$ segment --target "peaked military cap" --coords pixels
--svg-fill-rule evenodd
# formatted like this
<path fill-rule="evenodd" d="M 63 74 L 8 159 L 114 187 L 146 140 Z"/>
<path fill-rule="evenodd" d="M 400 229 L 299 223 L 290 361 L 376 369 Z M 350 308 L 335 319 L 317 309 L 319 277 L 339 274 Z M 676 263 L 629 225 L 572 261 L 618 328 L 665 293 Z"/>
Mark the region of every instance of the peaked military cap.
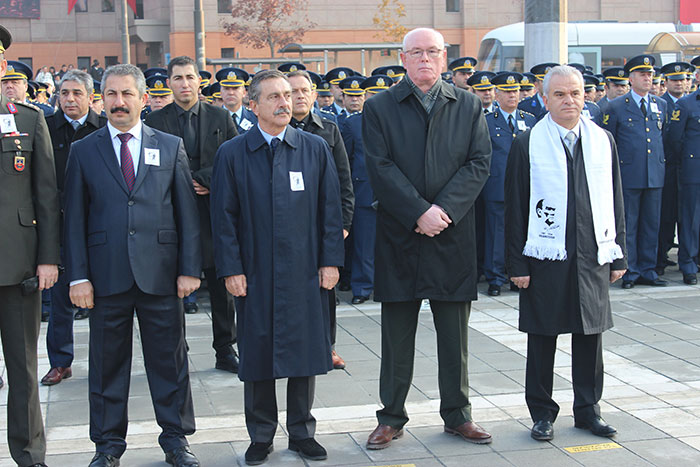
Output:
<path fill-rule="evenodd" d="M 327 72 L 324 77 L 325 81 L 327 81 L 331 84 L 339 85 L 340 81 L 347 78 L 355 75 L 355 73 L 352 69 L 345 67 L 337 67 Z"/>
<path fill-rule="evenodd" d="M 201 76 L 200 88 L 202 87 L 210 84 L 212 75 L 209 71 L 204 70 L 200 70 L 199 72 L 200 78 Z"/>
<path fill-rule="evenodd" d="M 688 79 L 692 79 L 692 75 L 696 72 L 697 68 L 696 65 L 690 64 L 688 69 L 687 71 Z"/>
<path fill-rule="evenodd" d="M 494 86 L 490 81 L 496 74 L 492 72 L 488 71 L 477 71 L 467 80 L 467 84 L 477 90 L 486 90 L 494 88 Z"/>
<path fill-rule="evenodd" d="M 698 66 L 700 66 L 700 55 L 698 56 L 697 56 L 690 61 L 691 64 L 697 67 Z"/>
<path fill-rule="evenodd" d="M 290 72 L 301 70 L 306 70 L 306 66 L 302 64 L 297 62 L 288 62 L 286 63 L 280 64 L 277 69 L 281 72 L 285 74 L 289 73 Z"/>
<path fill-rule="evenodd" d="M 371 94 L 375 94 L 390 88 L 394 83 L 393 79 L 387 75 L 383 75 L 377 74 L 378 75 L 373 75 L 367 78 L 361 83 L 361 87 L 367 92 Z"/>
<path fill-rule="evenodd" d="M 589 74 L 585 74 L 583 75 L 584 83 L 584 88 L 586 92 L 588 92 L 597 88 L 597 87 L 600 83 L 599 79 L 595 75 Z"/>
<path fill-rule="evenodd" d="M 101 82 L 96 80 L 93 80 L 93 94 L 92 92 L 93 101 L 97 101 L 102 100 L 103 97 L 101 93 Z"/>
<path fill-rule="evenodd" d="M 314 71 L 305 70 L 308 74 L 311 79 L 312 86 L 312 90 L 316 90 L 320 87 L 323 80 L 321 76 L 317 73 L 313 72 Z"/>
<path fill-rule="evenodd" d="M 529 89 L 534 87 L 534 83 L 536 79 L 537 79 L 533 73 L 527 72 L 521 73 L 522 77 L 520 83 L 521 89 Z"/>
<path fill-rule="evenodd" d="M 534 66 L 530 69 L 531 74 L 532 72 L 538 80 L 543 80 L 545 75 L 549 72 L 550 69 L 559 65 L 558 63 L 550 62 L 545 63 L 541 63 Z"/>
<path fill-rule="evenodd" d="M 159 74 L 160 75 L 168 76 L 168 72 L 166 68 L 158 67 L 152 67 L 154 68 L 150 68 L 146 69 L 143 73 L 145 78 L 149 78 L 150 76 Z"/>
<path fill-rule="evenodd" d="M 586 67 L 585 65 L 578 63 L 569 63 L 568 66 L 572 67 L 578 70 L 582 75 L 586 73 L 587 72 Z"/>
<path fill-rule="evenodd" d="M 604 91 L 604 85 L 605 79 L 604 75 L 599 73 L 594 75 L 595 76 L 598 78 L 599 82 L 596 88 L 599 91 Z"/>
<path fill-rule="evenodd" d="M 244 86 L 249 77 L 248 73 L 244 70 L 239 68 L 231 67 L 226 67 L 228 68 L 223 68 L 216 72 L 216 79 L 222 87 L 239 87 Z"/>
<path fill-rule="evenodd" d="M 36 99 L 36 90 L 38 86 L 38 83 L 30 80 L 28 81 L 27 82 L 27 89 L 26 93 L 28 97 L 32 100 Z"/>
<path fill-rule="evenodd" d="M 209 96 L 216 99 L 222 99 L 221 94 L 221 83 L 219 82 L 214 82 L 216 83 L 212 83 L 209 87 Z"/>
<path fill-rule="evenodd" d="M 520 73 L 514 72 L 501 72 L 495 75 L 491 80 L 491 83 L 498 89 L 504 91 L 512 91 L 520 89 L 520 83 L 523 77 Z"/>
<path fill-rule="evenodd" d="M 330 89 L 330 83 L 326 81 L 321 81 L 321 83 L 317 88 L 316 90 L 319 96 L 330 96 L 332 95 Z"/>
<path fill-rule="evenodd" d="M 451 61 L 447 68 L 453 72 L 457 71 L 468 72 L 475 72 L 475 67 L 478 62 L 477 58 L 469 57 L 461 57 Z"/>
<path fill-rule="evenodd" d="M 624 68 L 620 67 L 611 67 L 603 71 L 603 75 L 608 82 L 614 82 L 618 84 L 629 84 L 629 74 Z"/>
<path fill-rule="evenodd" d="M 365 94 L 365 89 L 361 87 L 365 78 L 360 76 L 353 76 L 344 79 L 338 83 L 339 87 L 341 88 L 343 93 L 349 95 L 361 95 Z"/>
<path fill-rule="evenodd" d="M 442 80 L 443 80 L 449 83 L 453 83 L 453 73 L 450 71 L 444 71 L 446 72 L 442 72 L 441 75 Z"/>
<path fill-rule="evenodd" d="M 684 62 L 675 62 L 669 63 L 661 67 L 661 71 L 664 75 L 666 79 L 673 80 L 684 80 L 688 71 L 690 68 L 690 63 Z"/>
<path fill-rule="evenodd" d="M 624 66 L 625 71 L 629 73 L 636 71 L 645 72 L 653 72 L 655 61 L 654 57 L 651 55 L 643 54 L 630 58 Z"/>
<path fill-rule="evenodd" d="M 172 94 L 172 90 L 168 88 L 167 80 L 167 76 L 162 74 L 151 74 L 146 80 L 149 95 L 154 96 L 163 96 L 167 95 Z"/>
<path fill-rule="evenodd" d="M 10 46 L 12 42 L 12 36 L 10 32 L 4 27 L 0 24 L 0 53 L 4 53 Z"/>
<path fill-rule="evenodd" d="M 11 80 L 20 79 L 31 80 L 33 76 L 33 73 L 30 67 L 25 64 L 21 62 L 17 61 L 8 60 L 6 73 L 2 80 Z"/>
<path fill-rule="evenodd" d="M 406 70 L 403 66 L 397 65 L 389 65 L 387 66 L 382 66 L 374 69 L 371 73 L 371 75 L 385 75 L 391 78 L 395 81 L 399 78 L 405 75 Z"/>

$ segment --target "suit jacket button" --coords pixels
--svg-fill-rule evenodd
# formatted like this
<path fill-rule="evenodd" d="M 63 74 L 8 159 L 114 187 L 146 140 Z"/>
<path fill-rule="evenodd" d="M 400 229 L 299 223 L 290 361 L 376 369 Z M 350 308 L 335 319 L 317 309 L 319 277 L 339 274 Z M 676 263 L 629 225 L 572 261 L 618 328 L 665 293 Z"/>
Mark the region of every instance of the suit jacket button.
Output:
<path fill-rule="evenodd" d="M 132 206 L 134 205 L 134 201 L 133 200 L 129 200 L 128 202 L 128 206 Z"/>
<path fill-rule="evenodd" d="M 133 236 L 135 233 L 135 229 L 134 231 L 133 229 L 129 231 L 129 235 Z"/>

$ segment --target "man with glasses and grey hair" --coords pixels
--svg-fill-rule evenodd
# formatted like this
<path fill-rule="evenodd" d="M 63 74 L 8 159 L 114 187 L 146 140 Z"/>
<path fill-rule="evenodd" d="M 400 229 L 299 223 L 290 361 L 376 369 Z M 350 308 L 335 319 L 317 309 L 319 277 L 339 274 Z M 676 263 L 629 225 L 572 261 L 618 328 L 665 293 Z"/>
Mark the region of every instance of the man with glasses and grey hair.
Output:
<path fill-rule="evenodd" d="M 443 82 L 440 75 L 447 59 L 443 36 L 433 29 L 419 28 L 411 31 L 404 37 L 401 58 L 407 71 L 403 81 L 366 101 L 363 113 L 363 138 L 367 171 L 372 188 L 377 199 L 374 300 L 381 302 L 382 353 L 380 383 L 380 396 L 383 407 L 377 413 L 378 425 L 367 441 L 367 449 L 383 449 L 402 434 L 408 418 L 404 404 L 411 385 L 419 310 L 423 299 L 429 299 L 437 336 L 441 414 L 446 432 L 478 444 L 491 443 L 491 435 L 472 421 L 467 369 L 467 336 L 471 301 L 477 299 L 476 245 L 474 229 L 474 203 L 488 177 L 491 154 L 489 132 L 479 99 L 473 94 Z"/>
<path fill-rule="evenodd" d="M 71 300 L 76 307 L 94 309 L 90 314 L 89 378 L 90 436 L 97 449 L 90 467 L 116 467 L 126 448 L 127 422 L 134 314 L 138 318 L 146 372 L 157 422 L 162 429 L 159 441 L 168 463 L 178 467 L 194 467 L 200 464 L 188 446 L 186 436 L 195 432 L 195 424 L 184 335 L 184 316 L 177 300 L 191 293 L 200 286 L 201 260 L 198 212 L 194 190 L 182 139 L 151 128 L 141 122 L 140 113 L 147 98 L 145 79 L 138 67 L 124 64 L 109 67 L 103 75 L 102 88 L 108 121 L 106 126 L 72 144 L 66 170 L 64 235 L 66 266 Z"/>
<path fill-rule="evenodd" d="M 519 288 L 519 330 L 528 333 L 525 397 L 534 424 L 530 435 L 537 440 L 550 440 L 554 437 L 553 425 L 560 408 L 552 398 L 554 360 L 558 334 L 572 334 L 572 371 L 574 395 L 573 412 L 576 427 L 590 430 L 596 436 L 611 437 L 617 432 L 601 418 L 599 404 L 603 388 L 602 332 L 613 326 L 608 286 L 622 277 L 626 269 L 625 246 L 625 228 L 620 174 L 616 145 L 611 135 L 580 114 L 584 104 L 584 87 L 582 74 L 571 66 L 553 66 L 543 80 L 543 100 L 549 112 L 530 130 L 517 136 L 512 144 L 508 158 L 505 179 L 505 206 L 506 268 L 513 283 Z"/>

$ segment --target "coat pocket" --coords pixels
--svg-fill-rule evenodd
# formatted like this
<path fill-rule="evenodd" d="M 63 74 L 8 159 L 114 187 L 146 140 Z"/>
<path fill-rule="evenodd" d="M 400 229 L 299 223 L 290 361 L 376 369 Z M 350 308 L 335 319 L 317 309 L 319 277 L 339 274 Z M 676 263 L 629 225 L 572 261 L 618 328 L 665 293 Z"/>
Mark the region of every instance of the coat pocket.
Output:
<path fill-rule="evenodd" d="M 36 221 L 33 208 L 18 208 L 18 216 L 20 225 L 27 227 L 36 227 L 37 222 Z"/>
<path fill-rule="evenodd" d="M 158 233 L 158 242 L 162 244 L 174 244 L 178 243 L 178 235 L 177 231 L 173 230 L 159 230 Z"/>

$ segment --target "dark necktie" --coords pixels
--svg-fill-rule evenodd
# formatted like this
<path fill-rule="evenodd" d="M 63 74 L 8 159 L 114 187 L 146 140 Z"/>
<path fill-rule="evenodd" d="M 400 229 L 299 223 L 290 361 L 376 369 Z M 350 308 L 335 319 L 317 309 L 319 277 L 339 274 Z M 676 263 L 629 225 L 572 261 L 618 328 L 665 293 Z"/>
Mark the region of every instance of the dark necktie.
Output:
<path fill-rule="evenodd" d="M 276 137 L 272 138 L 272 139 L 270 143 L 270 147 L 273 157 L 280 143 L 280 139 Z"/>
<path fill-rule="evenodd" d="M 640 107 L 642 112 L 645 117 L 647 116 L 647 112 L 646 103 L 644 98 L 642 98 L 640 103 Z"/>
<path fill-rule="evenodd" d="M 134 185 L 135 177 L 134 166 L 132 156 L 127 143 L 132 137 L 132 135 L 128 133 L 123 133 L 118 135 L 121 142 L 120 153 L 120 160 L 121 168 L 128 190 L 131 191 Z"/>
<path fill-rule="evenodd" d="M 305 126 L 305 125 L 304 121 L 297 121 L 296 119 L 292 119 L 292 126 L 295 128 L 302 130 L 304 130 Z"/>
<path fill-rule="evenodd" d="M 70 122 L 70 123 L 73 128 L 76 132 L 81 125 L 79 121 L 76 121 L 74 120 Z"/>
<path fill-rule="evenodd" d="M 234 126 L 238 126 L 238 121 L 237 123 L 238 117 L 236 113 L 233 113 L 232 116 L 233 121 L 234 125 Z"/>
<path fill-rule="evenodd" d="M 196 131 L 193 119 L 192 120 L 193 113 L 190 111 L 186 111 L 184 114 L 185 123 L 184 126 L 184 138 L 185 148 L 188 155 L 191 158 L 196 156 Z"/>
<path fill-rule="evenodd" d="M 514 116 L 510 115 L 508 117 L 508 124 L 510 128 L 511 132 L 514 132 L 515 126 L 514 128 L 513 117 Z"/>

